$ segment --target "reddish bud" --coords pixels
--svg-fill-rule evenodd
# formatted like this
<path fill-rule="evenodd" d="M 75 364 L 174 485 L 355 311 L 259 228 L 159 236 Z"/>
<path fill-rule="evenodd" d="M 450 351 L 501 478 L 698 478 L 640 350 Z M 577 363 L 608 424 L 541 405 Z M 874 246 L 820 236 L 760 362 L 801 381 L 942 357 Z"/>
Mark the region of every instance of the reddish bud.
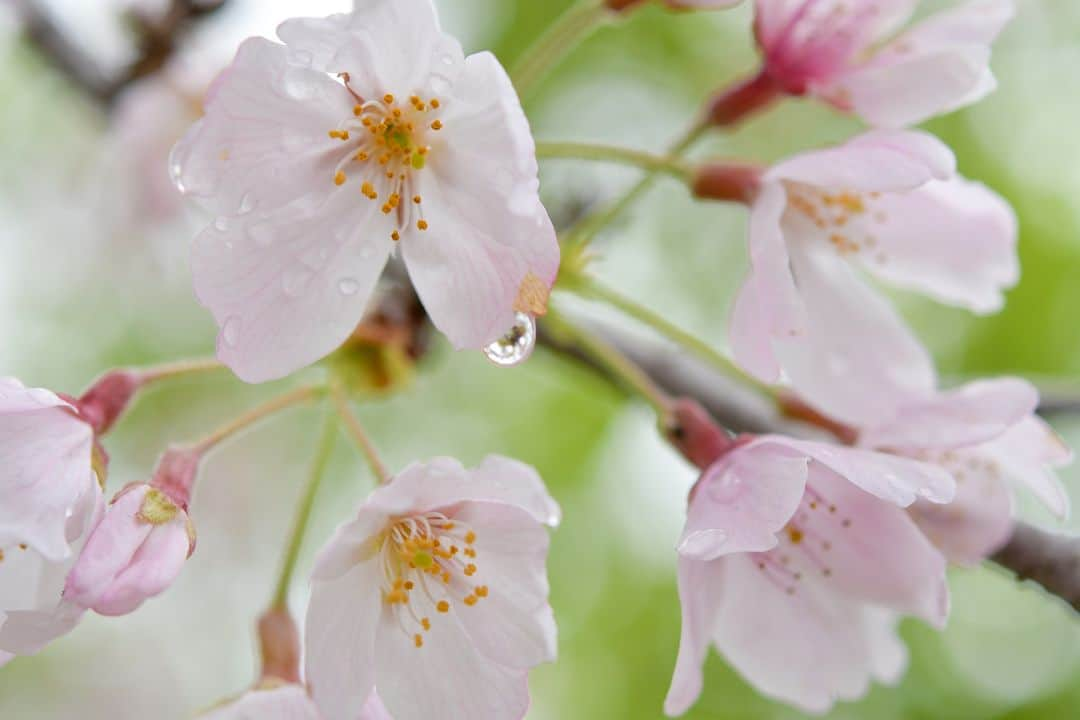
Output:
<path fill-rule="evenodd" d="M 735 441 L 724 429 L 717 425 L 705 409 L 697 402 L 688 398 L 679 398 L 674 403 L 667 433 L 669 441 L 693 464 L 703 470 L 711 465 L 723 455 L 735 446 Z"/>
<path fill-rule="evenodd" d="M 757 75 L 713 96 L 706 109 L 706 116 L 709 123 L 715 126 L 729 128 L 742 122 L 752 115 L 765 109 L 786 91 L 768 72 L 762 71 Z"/>
<path fill-rule="evenodd" d="M 300 645 L 299 633 L 294 620 L 288 610 L 277 608 L 266 611 L 258 620 L 258 634 L 262 668 L 261 673 L 263 681 L 273 678 L 290 683 L 299 683 Z"/>
<path fill-rule="evenodd" d="M 708 163 L 699 167 L 693 180 L 692 187 L 694 194 L 700 198 L 738 202 L 749 204 L 754 200 L 760 188 L 762 169 L 754 165 L 738 163 Z"/>

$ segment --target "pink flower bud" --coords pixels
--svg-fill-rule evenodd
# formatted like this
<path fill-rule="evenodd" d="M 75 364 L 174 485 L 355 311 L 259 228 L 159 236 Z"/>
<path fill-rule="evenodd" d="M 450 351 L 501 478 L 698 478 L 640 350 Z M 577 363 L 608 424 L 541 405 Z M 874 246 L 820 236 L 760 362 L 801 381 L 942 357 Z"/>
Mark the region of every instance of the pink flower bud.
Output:
<path fill-rule="evenodd" d="M 66 600 L 81 607 L 111 616 L 127 614 L 138 608 L 146 599 L 160 594 L 172 584 L 194 547 L 194 528 L 185 510 L 165 492 L 148 484 L 131 484 L 115 497 L 104 518 L 91 535 L 67 578 L 64 594 Z"/>

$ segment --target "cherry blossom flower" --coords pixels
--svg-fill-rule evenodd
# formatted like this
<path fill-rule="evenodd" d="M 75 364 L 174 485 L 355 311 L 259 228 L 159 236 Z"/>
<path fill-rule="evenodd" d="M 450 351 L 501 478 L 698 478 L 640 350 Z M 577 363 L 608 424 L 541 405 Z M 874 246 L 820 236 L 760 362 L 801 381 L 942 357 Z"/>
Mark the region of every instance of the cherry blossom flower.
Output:
<path fill-rule="evenodd" d="M 918 4 L 918 0 L 756 0 L 755 33 L 765 59 L 765 75 L 789 94 L 812 94 L 845 111 L 853 112 L 875 126 L 902 127 L 972 104 L 993 91 L 997 85 L 989 66 L 990 46 L 1015 13 L 1012 0 L 973 0 L 934 15 L 903 32 L 899 32 Z"/>
<path fill-rule="evenodd" d="M 1069 498 L 1052 468 L 1069 463 L 1073 455 L 1048 425 L 1034 414 L 1038 403 L 1038 391 L 1028 383 L 1014 378 L 972 382 L 952 391 L 930 393 L 912 398 L 891 417 L 859 430 L 858 445 L 938 464 L 949 471 L 957 481 L 957 498 L 947 506 L 917 502 L 909 511 L 927 536 L 953 563 L 976 564 L 1001 547 L 1010 538 L 1013 522 L 1013 486 L 1026 488 L 1060 519 L 1068 516 Z"/>
<path fill-rule="evenodd" d="M 557 630 L 549 604 L 545 563 L 549 539 L 543 525 L 555 526 L 561 514 L 534 469 L 510 459 L 492 456 L 470 471 L 449 457 L 409 466 L 370 496 L 352 521 L 342 526 L 317 559 L 307 620 L 305 650 L 307 678 L 320 709 L 329 718 L 354 718 L 374 690 L 395 720 L 418 720 L 431 717 L 522 718 L 528 708 L 527 673 L 532 666 L 555 659 Z"/>
<path fill-rule="evenodd" d="M 283 376 L 338 348 L 357 325 L 389 256 L 399 251 L 431 319 L 457 348 L 481 348 L 502 337 L 515 323 L 516 313 L 542 314 L 560 261 L 554 229 L 539 199 L 535 148 L 525 116 L 506 72 L 490 52 L 464 56 L 458 42 L 441 31 L 431 0 L 359 0 L 352 14 L 286 21 L 277 30 L 284 45 L 256 37 L 243 42 L 232 65 L 211 85 L 205 114 L 173 151 L 173 172 L 177 185 L 218 217 L 194 242 L 192 261 L 196 293 L 220 324 L 218 355 L 243 379 L 255 382 Z"/>
<path fill-rule="evenodd" d="M 160 489 L 144 483 L 128 485 L 114 498 L 105 516 L 90 535 L 78 559 L 67 576 L 64 592 L 65 600 L 103 615 L 114 616 L 133 612 L 147 599 L 161 593 L 171 585 L 194 549 L 195 540 L 194 529 L 184 507 Z"/>
<path fill-rule="evenodd" d="M 273 684 L 268 687 L 258 687 L 246 693 L 237 700 L 217 708 L 202 716 L 203 720 L 323 720 L 314 702 L 301 686 L 294 684 Z M 393 720 L 374 693 L 354 720 Z"/>
<path fill-rule="evenodd" d="M 786 377 L 805 399 L 837 419 L 857 425 L 899 404 L 906 395 L 934 385 L 934 370 L 929 355 L 887 302 L 857 278 L 856 267 L 885 281 L 979 313 L 993 312 L 1003 304 L 1002 290 L 1017 281 L 1016 219 L 1009 205 L 985 186 L 956 177 L 953 153 L 931 135 L 908 131 L 871 131 L 835 148 L 800 154 L 764 172 L 751 211 L 750 234 L 751 273 L 740 290 L 733 313 L 730 340 L 736 360 L 750 373 L 768 383 Z"/>
<path fill-rule="evenodd" d="M 766 435 L 732 450 L 707 469 L 692 493 L 686 526 L 679 546 L 678 577 L 683 619 L 679 656 L 664 711 L 679 716 L 693 704 L 702 689 L 702 668 L 710 643 L 760 692 L 811 712 L 825 712 L 834 702 L 863 696 L 871 682 L 896 683 L 906 666 L 906 650 L 894 631 L 900 615 L 913 615 L 941 628 L 949 610 L 944 558 L 928 541 L 903 509 L 920 497 L 939 504 L 953 499 L 954 481 L 940 468 L 893 456 Z"/>

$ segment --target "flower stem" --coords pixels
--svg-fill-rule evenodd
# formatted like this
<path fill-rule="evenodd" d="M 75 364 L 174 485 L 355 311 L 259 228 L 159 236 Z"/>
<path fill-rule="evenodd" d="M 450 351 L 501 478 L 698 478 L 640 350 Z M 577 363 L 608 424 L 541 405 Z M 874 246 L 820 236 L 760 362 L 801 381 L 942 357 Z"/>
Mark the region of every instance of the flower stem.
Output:
<path fill-rule="evenodd" d="M 533 91 L 537 82 L 549 71 L 580 41 L 610 14 L 604 3 L 597 0 L 583 0 L 570 8 L 551 25 L 523 54 L 517 61 L 511 73 L 513 83 L 520 97 L 524 99 Z"/>
<path fill-rule="evenodd" d="M 772 399 L 776 399 L 776 390 L 743 372 L 730 358 L 699 338 L 672 323 L 653 311 L 603 285 L 588 275 L 582 275 L 571 280 L 564 289 L 575 292 L 583 297 L 607 303 L 666 338 L 698 356 L 719 371 L 738 380 L 742 383 L 752 388 L 762 395 Z"/>
<path fill-rule="evenodd" d="M 326 389 L 319 387 L 305 386 L 294 390 L 257 406 L 227 422 L 200 440 L 192 444 L 193 448 L 203 454 L 240 431 L 244 430 L 266 418 L 288 408 L 309 402 L 324 393 Z"/>
<path fill-rule="evenodd" d="M 645 400 L 654 410 L 662 427 L 669 425 L 672 417 L 673 405 L 671 398 L 653 382 L 651 378 L 642 369 L 607 342 L 572 324 L 560 314 L 550 308 L 544 319 L 545 324 L 555 337 L 574 343 L 588 359 L 604 368 Z"/>
<path fill-rule="evenodd" d="M 689 183 L 694 175 L 694 169 L 687 163 L 677 158 L 652 154 L 647 152 L 621 147 L 593 144 L 565 142 L 536 142 L 536 155 L 541 158 L 568 158 L 617 163 L 637 167 L 653 173 L 663 172 Z"/>
<path fill-rule="evenodd" d="M 338 415 L 345 425 L 350 435 L 364 456 L 370 468 L 380 484 L 384 484 L 389 481 L 390 475 L 359 420 L 349 407 L 349 400 L 342 385 L 334 384 L 331 394 Z"/>
<path fill-rule="evenodd" d="M 198 358 L 165 363 L 136 370 L 142 383 L 143 384 L 195 374 L 217 371 L 226 368 L 221 362 L 214 358 Z"/>
<path fill-rule="evenodd" d="M 662 169 L 654 167 L 650 169 L 640 180 L 622 195 L 603 209 L 580 220 L 563 233 L 566 244 L 581 247 L 585 246 L 601 231 L 626 211 L 653 186 Z M 666 157 L 676 161 L 708 130 L 708 124 L 700 120 L 671 146 Z"/>
<path fill-rule="evenodd" d="M 287 608 L 288 593 L 315 499 L 331 455 L 338 430 L 336 417 L 334 413 L 327 411 L 320 437 L 306 485 L 299 503 L 271 603 L 271 609 L 282 610 Z"/>

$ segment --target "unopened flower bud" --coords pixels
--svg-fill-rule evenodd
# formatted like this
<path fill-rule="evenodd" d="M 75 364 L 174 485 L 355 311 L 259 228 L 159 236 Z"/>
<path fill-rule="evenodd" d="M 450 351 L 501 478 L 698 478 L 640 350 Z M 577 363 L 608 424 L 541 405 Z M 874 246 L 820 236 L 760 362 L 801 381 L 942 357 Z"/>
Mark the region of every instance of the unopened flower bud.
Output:
<path fill-rule="evenodd" d="M 757 195 L 761 184 L 762 169 L 754 165 L 741 163 L 707 163 L 698 168 L 692 183 L 693 193 L 700 198 L 745 203 L 750 204 Z"/>
<path fill-rule="evenodd" d="M 194 528 L 185 510 L 165 492 L 148 484 L 131 484 L 116 496 L 100 524 L 94 529 L 67 579 L 64 592 L 65 600 L 104 615 L 122 615 L 134 611 L 147 599 L 163 592 L 172 584 L 195 546 Z"/>
<path fill-rule="evenodd" d="M 669 440 L 688 460 L 701 469 L 709 467 L 734 446 L 734 439 L 712 419 L 704 408 L 696 401 L 686 398 L 681 398 L 675 401 L 670 427 L 666 429 Z"/>

